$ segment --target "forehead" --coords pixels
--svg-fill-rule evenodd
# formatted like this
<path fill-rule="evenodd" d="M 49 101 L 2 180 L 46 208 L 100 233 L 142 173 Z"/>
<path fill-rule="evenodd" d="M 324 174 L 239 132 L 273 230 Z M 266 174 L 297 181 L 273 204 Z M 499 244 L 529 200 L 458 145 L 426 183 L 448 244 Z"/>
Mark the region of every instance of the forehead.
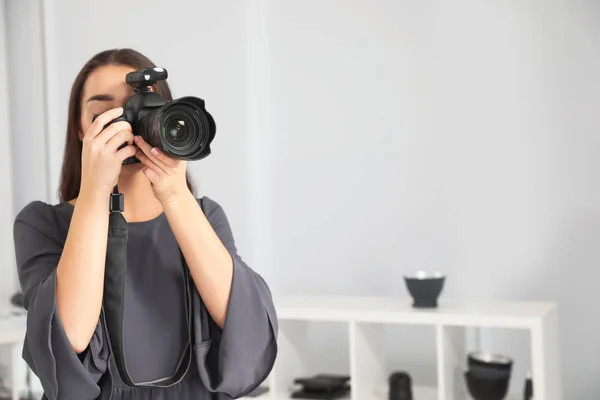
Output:
<path fill-rule="evenodd" d="M 125 78 L 128 73 L 134 71 L 135 69 L 125 66 L 111 66 L 103 66 L 96 69 L 88 76 L 83 89 L 82 101 L 85 102 L 91 96 L 103 94 L 111 95 L 117 98 L 129 96 L 133 89 L 126 83 Z"/>

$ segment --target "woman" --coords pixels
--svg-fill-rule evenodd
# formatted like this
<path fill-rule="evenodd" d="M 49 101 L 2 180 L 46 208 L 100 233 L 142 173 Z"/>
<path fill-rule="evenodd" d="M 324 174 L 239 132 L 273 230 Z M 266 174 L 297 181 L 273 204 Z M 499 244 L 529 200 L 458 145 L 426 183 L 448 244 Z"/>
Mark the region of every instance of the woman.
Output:
<path fill-rule="evenodd" d="M 133 133 L 128 122 L 108 123 L 123 113 L 122 107 L 133 93 L 125 78 L 127 72 L 156 66 L 142 54 L 129 49 L 100 52 L 84 66 L 75 80 L 70 97 L 66 143 L 58 206 L 33 201 L 19 213 L 15 221 L 14 234 L 18 272 L 28 315 L 23 357 L 41 381 L 47 399 L 164 399 L 191 400 L 214 399 L 212 393 L 222 393 L 234 398 L 241 397 L 256 388 L 270 373 L 276 357 L 277 320 L 268 285 L 238 255 L 230 227 L 223 209 L 211 198 L 196 199 L 186 172 L 186 162 L 168 157 Z M 123 215 L 128 222 L 127 265 L 123 321 L 123 339 L 127 368 L 133 382 L 149 382 L 172 376 L 177 371 L 189 340 L 188 324 L 192 326 L 192 361 L 183 379 L 171 384 L 139 387 L 125 385 L 116 365 L 102 310 L 109 216 L 108 199 L 116 183 L 125 200 Z M 188 317 L 184 296 L 186 268 L 192 279 L 192 317 Z M 173 99 L 165 81 L 159 81 L 152 88 L 168 100 Z M 136 157 L 140 163 L 121 165 L 131 157 Z"/>

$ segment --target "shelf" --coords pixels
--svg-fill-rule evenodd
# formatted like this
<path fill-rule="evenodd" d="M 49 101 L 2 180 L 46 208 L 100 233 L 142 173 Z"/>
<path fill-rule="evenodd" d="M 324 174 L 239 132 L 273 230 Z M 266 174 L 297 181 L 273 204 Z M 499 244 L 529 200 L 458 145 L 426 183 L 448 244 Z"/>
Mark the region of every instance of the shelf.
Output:
<path fill-rule="evenodd" d="M 413 396 L 414 400 L 438 400 L 438 390 L 436 387 L 418 386 L 413 386 Z M 298 400 L 291 397 L 280 397 L 272 398 L 270 393 L 266 393 L 257 397 L 245 397 L 241 400 Z M 387 400 L 388 398 L 387 393 L 385 388 L 382 388 L 374 393 L 372 397 L 363 400 Z M 518 400 L 522 397 L 516 396 L 509 396 L 504 400 Z M 472 400 L 468 395 L 462 399 L 456 399 L 459 400 Z M 340 398 L 340 400 L 349 400 L 350 396 Z"/>
<path fill-rule="evenodd" d="M 432 309 L 416 309 L 411 307 L 411 298 L 358 297 L 301 296 L 284 296 L 275 298 L 277 310 L 279 318 L 289 320 L 332 321 L 347 321 L 435 325 L 450 325 L 507 328 L 530 328 L 554 309 L 554 303 L 538 302 L 472 302 L 440 301 L 438 308 Z"/>
<path fill-rule="evenodd" d="M 351 400 L 387 400 L 386 391 L 377 389 L 385 386 L 390 372 L 389 353 L 386 347 L 386 333 L 389 327 L 402 325 L 413 326 L 429 326 L 435 330 L 435 341 L 430 344 L 435 351 L 436 365 L 433 371 L 437 380 L 426 382 L 437 387 L 421 389 L 418 381 L 413 381 L 415 400 L 469 400 L 463 374 L 466 369 L 467 352 L 471 350 L 467 345 L 467 328 L 502 328 L 526 330 L 530 338 L 532 375 L 537 395 L 546 400 L 562 400 L 562 392 L 559 351 L 557 332 L 557 311 L 555 303 L 543 302 L 473 302 L 441 301 L 436 309 L 414 309 L 410 298 L 305 296 L 273 296 L 279 320 L 279 355 L 269 383 L 273 393 L 265 394 L 264 399 L 288 400 L 290 388 L 294 378 L 319 373 L 328 373 L 326 366 L 310 367 L 317 360 L 317 365 L 328 358 L 323 353 L 314 353 L 314 344 L 310 337 L 308 327 L 315 323 L 343 327 L 335 333 L 328 331 L 328 335 L 348 335 L 339 338 L 348 344 L 346 352 L 349 356 L 349 373 L 352 387 Z M 411 346 L 405 342 L 397 345 Z M 410 374 L 410 365 L 405 368 Z"/>
<path fill-rule="evenodd" d="M 413 392 L 414 400 L 437 400 L 437 388 L 433 387 L 415 386 L 413 388 Z M 266 393 L 258 397 L 245 397 L 241 399 L 246 400 L 300 400 L 290 397 L 283 396 L 272 398 L 270 393 Z M 364 399 L 365 400 L 387 400 L 388 398 L 387 393 L 385 388 L 381 388 L 380 390 L 375 391 L 371 397 Z M 341 400 L 350 400 L 350 395 L 344 397 L 338 398 Z"/>

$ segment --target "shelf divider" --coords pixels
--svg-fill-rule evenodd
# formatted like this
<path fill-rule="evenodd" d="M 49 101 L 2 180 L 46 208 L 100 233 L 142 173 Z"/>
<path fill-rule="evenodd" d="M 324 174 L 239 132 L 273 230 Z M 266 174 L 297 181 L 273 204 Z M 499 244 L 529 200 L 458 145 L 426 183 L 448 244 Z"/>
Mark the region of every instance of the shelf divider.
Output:
<path fill-rule="evenodd" d="M 440 325 L 436 325 L 437 360 L 438 400 L 446 400 L 465 399 L 467 394 L 464 377 L 464 373 L 466 370 L 466 332 L 465 327 L 459 326 Z"/>
<path fill-rule="evenodd" d="M 278 354 L 274 370 L 273 377 L 269 380 L 273 387 L 270 389 L 271 399 L 275 400 L 288 399 L 290 396 L 290 390 L 295 378 L 305 376 L 307 367 L 308 341 L 308 321 L 286 320 L 279 320 L 278 348 Z"/>
<path fill-rule="evenodd" d="M 378 389 L 381 389 L 386 384 L 385 377 L 385 334 L 386 330 L 384 324 L 363 323 L 357 322 L 351 322 L 350 327 L 350 359 L 351 383 L 352 387 L 351 396 L 351 400 L 370 400 L 378 397 Z"/>

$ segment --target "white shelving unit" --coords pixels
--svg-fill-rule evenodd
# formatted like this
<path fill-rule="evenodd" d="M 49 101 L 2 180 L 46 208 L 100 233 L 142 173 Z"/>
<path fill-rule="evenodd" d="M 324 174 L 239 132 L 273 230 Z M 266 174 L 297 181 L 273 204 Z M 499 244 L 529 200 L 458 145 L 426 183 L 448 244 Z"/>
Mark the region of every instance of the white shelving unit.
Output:
<path fill-rule="evenodd" d="M 10 355 L 8 368 L 9 372 L 9 383 L 12 391 L 11 396 L 12 400 L 19 400 L 19 390 L 21 386 L 20 377 L 16 372 L 16 367 L 21 359 L 22 342 L 25 335 L 26 327 L 26 316 L 23 310 L 9 305 L 2 305 L 0 308 L 0 346 L 10 346 Z"/>
<path fill-rule="evenodd" d="M 387 326 L 399 324 L 432 326 L 436 333 L 437 373 L 437 387 L 413 387 L 414 400 L 463 400 L 469 398 L 464 381 L 463 373 L 466 369 L 466 328 L 500 328 L 523 329 L 529 331 L 531 347 L 531 366 L 536 400 L 562 400 L 562 392 L 558 341 L 557 311 L 554 303 L 515 302 L 480 303 L 462 302 L 441 302 L 437 309 L 413 309 L 410 299 L 399 298 L 347 297 L 328 297 L 303 296 L 299 297 L 276 297 L 275 303 L 279 319 L 279 354 L 274 368 L 266 383 L 271 390 L 259 399 L 289 400 L 294 378 L 309 375 L 306 369 L 309 341 L 306 327 L 312 322 L 336 322 L 346 324 L 349 342 L 351 388 L 351 400 L 387 400 L 386 384 L 388 371 L 385 370 L 384 335 Z"/>

